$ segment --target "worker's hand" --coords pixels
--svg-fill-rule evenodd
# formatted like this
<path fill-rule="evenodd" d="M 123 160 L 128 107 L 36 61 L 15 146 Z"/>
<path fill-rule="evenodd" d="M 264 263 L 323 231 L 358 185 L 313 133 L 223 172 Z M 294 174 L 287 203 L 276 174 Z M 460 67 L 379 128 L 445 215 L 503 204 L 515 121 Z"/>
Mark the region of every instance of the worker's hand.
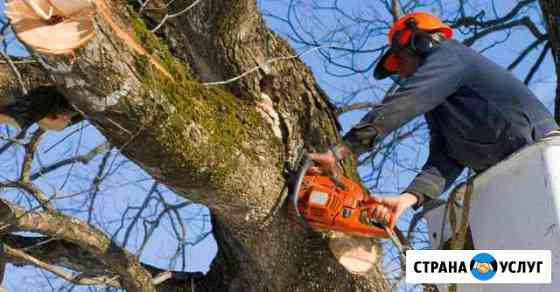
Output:
<path fill-rule="evenodd" d="M 331 145 L 330 149 L 326 152 L 322 153 L 310 153 L 309 157 L 319 165 L 319 167 L 311 167 L 309 171 L 316 174 L 328 174 L 330 173 L 337 177 L 343 172 L 340 169 L 337 164 L 337 159 L 341 160 L 353 154 L 350 148 L 342 143 L 337 145 Z M 335 150 L 336 154 L 333 152 Z"/>
<path fill-rule="evenodd" d="M 327 174 L 332 173 L 336 178 L 341 172 L 337 166 L 336 159 L 333 153 L 329 149 L 329 151 L 322 153 L 310 153 L 309 158 L 318 164 L 318 166 L 314 166 L 309 169 L 309 172 L 316 174 Z"/>
<path fill-rule="evenodd" d="M 416 196 L 410 193 L 404 193 L 400 195 L 395 197 L 377 197 L 372 195 L 370 198 L 380 204 L 371 211 L 371 215 L 373 219 L 382 224 L 387 224 L 391 223 L 392 218 L 391 217 L 394 213 L 394 222 L 396 223 L 401 214 L 408 208 L 415 204 L 419 200 Z"/>

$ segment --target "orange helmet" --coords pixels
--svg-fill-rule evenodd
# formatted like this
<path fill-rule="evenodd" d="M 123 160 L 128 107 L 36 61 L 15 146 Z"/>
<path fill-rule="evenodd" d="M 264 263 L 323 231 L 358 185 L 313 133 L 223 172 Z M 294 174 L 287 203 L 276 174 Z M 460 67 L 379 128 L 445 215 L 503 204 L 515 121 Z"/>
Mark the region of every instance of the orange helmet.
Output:
<path fill-rule="evenodd" d="M 426 12 L 413 12 L 400 17 L 392 26 L 388 34 L 388 43 L 390 47 L 397 44 L 407 47 L 415 30 L 408 24 L 411 19 L 413 19 L 417 30 L 429 33 L 439 32 L 443 34 L 446 39 L 452 38 L 453 30 L 447 25 L 442 22 L 438 17 Z M 382 79 L 397 72 L 398 66 L 396 57 L 393 53 L 393 48 L 390 48 L 383 56 L 378 63 L 374 72 L 374 77 L 377 79 Z M 398 40 L 393 38 L 398 36 Z"/>

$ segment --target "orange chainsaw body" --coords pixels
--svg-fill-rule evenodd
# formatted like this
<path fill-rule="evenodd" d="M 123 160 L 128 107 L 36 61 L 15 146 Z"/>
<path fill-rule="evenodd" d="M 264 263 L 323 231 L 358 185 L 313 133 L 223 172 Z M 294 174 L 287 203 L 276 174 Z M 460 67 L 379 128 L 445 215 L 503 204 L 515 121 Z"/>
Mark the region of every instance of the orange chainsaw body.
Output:
<path fill-rule="evenodd" d="M 343 176 L 338 178 L 338 184 L 333 181 L 330 177 L 317 175 L 306 175 L 304 178 L 298 193 L 297 207 L 301 215 L 314 230 L 321 232 L 333 230 L 364 237 L 383 238 L 390 238 L 383 226 L 375 222 L 371 218 L 371 211 L 379 204 L 372 200 L 363 190 L 360 185 L 348 178 Z M 388 227 L 392 229 L 395 227 L 392 219 Z"/>

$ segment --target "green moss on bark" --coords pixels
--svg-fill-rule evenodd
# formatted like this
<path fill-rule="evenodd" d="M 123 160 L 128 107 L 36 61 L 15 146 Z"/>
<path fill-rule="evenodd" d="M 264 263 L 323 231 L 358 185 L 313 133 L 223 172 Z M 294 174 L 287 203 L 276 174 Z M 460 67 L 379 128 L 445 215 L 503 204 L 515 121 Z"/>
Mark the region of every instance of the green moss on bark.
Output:
<path fill-rule="evenodd" d="M 136 16 L 130 16 L 129 19 L 134 32 L 134 36 L 147 52 L 164 66 L 169 72 L 173 76 L 179 80 L 184 80 L 193 79 L 191 72 L 189 67 L 185 65 L 182 61 L 172 55 L 167 45 L 160 41 L 158 37 L 147 28 L 143 20 Z"/>
<path fill-rule="evenodd" d="M 166 46 L 152 33 L 147 28 L 142 20 L 136 17 L 131 17 L 131 21 L 136 37 L 145 46 L 147 51 L 155 55 L 174 77 L 174 81 L 165 77 L 150 64 L 147 56 L 135 55 L 136 71 L 140 74 L 144 95 L 142 99 L 143 107 L 129 107 L 128 112 L 134 108 L 145 125 L 155 125 L 146 133 L 159 140 L 165 152 L 170 153 L 165 157 L 175 157 L 176 161 L 165 167 L 165 171 L 190 170 L 190 173 L 184 174 L 193 185 L 203 187 L 209 185 L 210 180 L 212 185 L 227 186 L 226 178 L 239 167 L 239 159 L 257 159 L 253 149 L 248 149 L 251 145 L 241 145 L 246 141 L 268 141 L 271 152 L 278 146 L 271 132 L 255 109 L 255 105 L 241 99 L 218 87 L 207 87 L 192 79 L 188 66 L 182 61 L 171 54 Z"/>

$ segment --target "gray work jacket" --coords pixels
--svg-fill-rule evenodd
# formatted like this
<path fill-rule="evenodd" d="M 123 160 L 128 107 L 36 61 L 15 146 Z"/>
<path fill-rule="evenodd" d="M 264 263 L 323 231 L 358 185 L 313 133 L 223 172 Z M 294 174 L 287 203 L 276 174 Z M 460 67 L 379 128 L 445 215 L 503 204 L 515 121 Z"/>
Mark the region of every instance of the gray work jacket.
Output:
<path fill-rule="evenodd" d="M 421 172 L 412 182 L 405 191 L 417 194 L 422 194 L 432 199 L 437 197 L 449 187 L 466 166 L 480 172 L 495 164 L 523 146 L 534 143 L 548 132 L 558 127 L 551 114 L 529 89 L 511 73 L 468 47 L 454 40 L 447 40 L 442 43 L 439 48 L 427 57 L 414 75 L 407 79 L 394 94 L 386 98 L 345 135 L 344 140 L 354 154 L 359 155 L 369 150 L 389 133 L 418 116 L 424 114 L 430 131 L 430 154 Z"/>

